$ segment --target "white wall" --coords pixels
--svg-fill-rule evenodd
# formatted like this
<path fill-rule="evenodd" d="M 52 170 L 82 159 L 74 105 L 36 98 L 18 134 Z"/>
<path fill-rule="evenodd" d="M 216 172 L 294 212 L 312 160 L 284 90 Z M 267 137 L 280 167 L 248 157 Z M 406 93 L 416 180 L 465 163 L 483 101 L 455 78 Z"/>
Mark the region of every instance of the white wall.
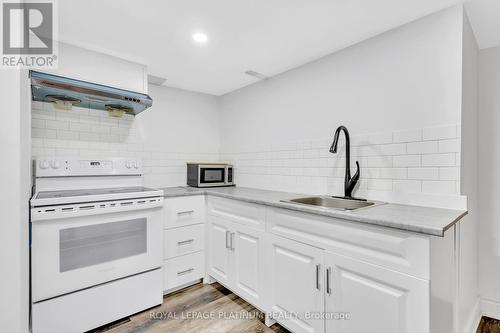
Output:
<path fill-rule="evenodd" d="M 133 91 L 147 93 L 147 68 L 143 65 L 101 53 L 85 49 L 69 44 L 59 42 L 56 44 L 58 52 L 58 63 L 56 68 L 43 70 L 45 72 L 49 72 L 58 75 L 115 87 Z"/>
<path fill-rule="evenodd" d="M 280 149 L 318 157 L 316 152 L 308 152 L 312 148 L 320 149 L 319 154 L 324 153 L 336 127 L 344 123 L 349 129 L 352 136 L 362 136 L 365 145 L 370 145 L 371 153 L 357 153 L 357 157 L 369 160 L 360 160 L 363 176 L 371 175 L 370 180 L 361 182 L 367 188 L 360 188 L 358 194 L 389 200 L 413 200 L 421 194 L 428 194 L 433 199 L 412 203 L 454 205 L 453 198 L 458 197 L 459 189 L 457 185 L 460 161 L 459 151 L 460 131 L 454 132 L 453 128 L 461 122 L 462 25 L 463 13 L 461 6 L 457 6 L 429 16 L 268 80 L 226 95 L 221 98 L 222 122 L 222 136 L 221 151 L 238 166 L 240 160 L 252 160 L 256 157 L 237 155 L 246 152 L 272 156 L 276 150 L 271 145 L 292 148 Z M 269 169 L 275 165 L 253 165 L 253 160 L 249 165 L 260 167 L 265 171 L 243 173 L 237 169 L 236 178 L 240 185 L 252 186 L 264 178 L 264 183 L 306 192 L 341 194 L 342 175 L 334 174 L 319 175 L 306 173 L 303 168 L 312 167 L 316 168 L 320 165 L 301 165 L 277 163 L 281 170 Z M 424 159 L 436 161 L 433 165 L 425 163 Z M 367 172 L 369 167 L 385 169 Z M 394 160 L 405 160 L 401 165 Z M 383 147 L 379 144 L 397 144 Z M 416 144 L 408 148 L 407 142 Z M 402 191 L 403 195 L 390 195 Z M 335 159 L 331 154 L 324 158 Z M 436 194 L 444 199 L 435 199 Z M 428 154 L 440 155 L 422 157 Z M 375 131 L 376 135 L 366 135 Z"/>
<path fill-rule="evenodd" d="M 500 207 L 499 203 L 500 193 L 500 64 L 500 47 L 481 50 L 479 58 L 479 200 L 480 221 L 479 238 L 480 295 L 484 299 L 493 301 L 493 306 L 489 307 L 497 318 L 500 318 L 500 285 L 499 281 L 500 271 Z"/>
<path fill-rule="evenodd" d="M 13 70 L 2 70 L 0 77 L 0 90 L 3 96 L 2 113 L 2 120 L 0 124 L 1 155 L 2 159 L 0 173 L 0 209 L 1 213 L 0 224 L 0 326 L 2 331 L 21 333 L 28 332 L 29 306 L 29 266 L 28 255 L 29 251 L 28 230 L 29 225 L 28 202 L 30 195 L 30 162 L 29 153 L 30 149 L 29 138 L 29 104 L 27 100 L 27 73 L 23 71 Z"/>
<path fill-rule="evenodd" d="M 464 14 L 463 54 L 462 97 L 462 112 L 461 173 L 460 182 L 462 194 L 467 196 L 467 202 L 468 214 L 458 226 L 460 233 L 460 269 L 459 310 L 458 315 L 459 323 L 458 327 L 463 328 L 463 333 L 469 333 L 474 331 L 479 312 L 478 271 L 478 226 L 479 222 L 478 199 L 478 73 L 478 57 L 479 49 L 468 19 Z"/>
<path fill-rule="evenodd" d="M 109 117 L 107 112 L 74 107 L 71 111 L 57 111 L 48 103 L 33 102 L 32 141 L 34 158 L 44 156 L 86 156 L 90 157 L 111 156 L 137 157 L 143 159 L 146 185 L 156 187 L 186 185 L 185 161 L 190 160 L 214 160 L 218 158 L 219 138 L 219 118 L 217 97 L 165 87 L 149 86 L 149 92 L 153 100 L 153 106 L 135 117 L 127 115 L 121 119 Z"/>

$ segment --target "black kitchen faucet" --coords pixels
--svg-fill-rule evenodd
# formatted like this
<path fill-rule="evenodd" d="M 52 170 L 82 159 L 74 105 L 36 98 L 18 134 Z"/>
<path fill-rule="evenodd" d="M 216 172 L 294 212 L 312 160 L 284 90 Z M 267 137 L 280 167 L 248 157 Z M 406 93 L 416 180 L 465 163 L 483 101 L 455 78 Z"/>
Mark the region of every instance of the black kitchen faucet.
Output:
<path fill-rule="evenodd" d="M 337 153 L 337 147 L 339 139 L 340 132 L 343 131 L 345 136 L 346 142 L 346 168 L 345 172 L 344 195 L 347 198 L 352 198 L 352 192 L 358 181 L 360 176 L 360 170 L 358 161 L 356 160 L 357 170 L 353 177 L 351 177 L 350 168 L 350 139 L 348 130 L 345 126 L 341 125 L 336 129 L 333 142 L 331 146 L 329 151 L 332 153 Z"/>

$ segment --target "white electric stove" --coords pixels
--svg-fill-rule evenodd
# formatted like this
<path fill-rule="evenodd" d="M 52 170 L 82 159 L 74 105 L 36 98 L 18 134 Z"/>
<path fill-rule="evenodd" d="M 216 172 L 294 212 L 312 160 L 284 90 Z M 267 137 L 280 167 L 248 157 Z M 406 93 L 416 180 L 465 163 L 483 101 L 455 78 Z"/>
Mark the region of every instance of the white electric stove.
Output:
<path fill-rule="evenodd" d="M 142 186 L 142 166 L 139 160 L 121 158 L 93 159 L 57 158 L 57 159 L 37 159 L 35 167 L 35 193 L 30 201 L 32 238 L 31 251 L 32 295 L 32 327 L 34 333 L 84 332 L 162 303 L 162 215 L 163 191 Z"/>

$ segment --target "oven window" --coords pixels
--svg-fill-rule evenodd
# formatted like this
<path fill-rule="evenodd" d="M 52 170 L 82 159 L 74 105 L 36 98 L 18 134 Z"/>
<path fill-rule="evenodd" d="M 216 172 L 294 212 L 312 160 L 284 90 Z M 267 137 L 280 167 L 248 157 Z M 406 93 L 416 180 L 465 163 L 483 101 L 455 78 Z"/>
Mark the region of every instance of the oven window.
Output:
<path fill-rule="evenodd" d="M 128 257 L 144 253 L 147 251 L 147 222 L 146 218 L 140 218 L 131 220 L 87 226 L 63 229 L 59 231 L 60 251 L 60 272 L 72 270 Z"/>
<path fill-rule="evenodd" d="M 224 178 L 225 169 L 223 168 L 201 168 L 200 173 L 201 179 L 201 183 L 217 183 L 224 182 Z"/>

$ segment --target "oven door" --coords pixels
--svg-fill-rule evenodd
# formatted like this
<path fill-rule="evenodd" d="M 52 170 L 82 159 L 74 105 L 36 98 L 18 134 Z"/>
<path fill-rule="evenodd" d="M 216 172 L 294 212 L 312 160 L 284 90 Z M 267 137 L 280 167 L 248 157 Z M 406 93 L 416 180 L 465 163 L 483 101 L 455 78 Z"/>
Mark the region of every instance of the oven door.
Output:
<path fill-rule="evenodd" d="M 93 215 L 51 219 L 32 222 L 32 287 L 33 303 L 121 278 L 161 267 L 162 261 L 162 216 L 161 207 L 150 208 Z"/>
<path fill-rule="evenodd" d="M 206 186 L 225 185 L 225 179 L 226 169 L 224 165 L 217 166 L 203 165 L 199 165 L 199 182 L 200 186 Z"/>

